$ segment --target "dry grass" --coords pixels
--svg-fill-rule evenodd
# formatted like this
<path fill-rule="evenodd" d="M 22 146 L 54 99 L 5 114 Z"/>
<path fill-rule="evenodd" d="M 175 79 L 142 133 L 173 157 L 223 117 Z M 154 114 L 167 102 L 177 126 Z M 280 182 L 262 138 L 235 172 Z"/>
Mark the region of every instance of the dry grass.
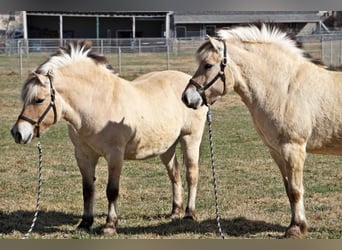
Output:
<path fill-rule="evenodd" d="M 226 238 L 262 238 L 271 239 L 281 237 L 290 219 L 290 211 L 279 171 L 253 128 L 249 113 L 235 94 L 230 94 L 215 105 L 213 111 L 214 142 L 221 223 Z M 126 161 L 123 169 L 119 202 L 119 217 L 118 234 L 115 238 L 130 238 L 157 239 L 161 238 L 180 239 L 218 238 L 215 217 L 215 211 L 207 134 L 205 132 L 201 149 L 201 163 L 197 210 L 200 220 L 196 222 L 178 219 L 170 219 L 167 215 L 171 209 L 171 187 L 164 168 L 157 158 L 144 161 Z M 100 160 L 97 171 L 96 217 L 93 234 L 80 233 L 74 231 L 81 218 L 82 210 L 82 195 L 81 178 L 74 159 L 72 145 L 68 138 L 65 122 L 61 122 L 50 129 L 41 139 L 43 147 L 43 187 L 40 214 L 35 228 L 31 237 L 41 239 L 50 238 L 102 239 L 101 227 L 104 223 L 107 207 L 105 195 L 106 176 L 106 163 Z M 0 74 L 0 112 L 1 125 L 0 129 L 1 141 L 0 176 L 0 238 L 21 238 L 30 226 L 35 207 L 37 184 L 37 150 L 34 143 L 24 146 L 16 145 L 10 135 L 9 131 L 21 109 L 19 95 L 22 81 L 18 75 L 12 73 L 11 67 L 2 60 L 2 70 L 7 69 Z M 341 157 L 309 155 L 306 165 L 304 175 L 306 191 L 305 204 L 310 227 L 308 238 L 341 238 L 342 234 Z M 186 57 L 183 64 L 188 66 L 192 58 Z M 179 59 L 176 69 L 181 69 L 182 64 Z"/>

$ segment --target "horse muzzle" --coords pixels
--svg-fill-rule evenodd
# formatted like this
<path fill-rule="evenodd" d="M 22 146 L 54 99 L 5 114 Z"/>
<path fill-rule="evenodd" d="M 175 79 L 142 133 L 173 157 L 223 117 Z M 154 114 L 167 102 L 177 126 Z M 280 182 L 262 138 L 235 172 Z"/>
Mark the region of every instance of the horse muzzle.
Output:
<path fill-rule="evenodd" d="M 25 122 L 21 122 L 21 123 L 16 124 L 12 127 L 11 132 L 11 134 L 14 139 L 16 143 L 21 144 L 21 143 L 24 144 L 30 143 L 33 137 L 33 130 L 31 125 Z"/>
<path fill-rule="evenodd" d="M 198 92 L 196 88 L 192 87 L 188 87 L 183 93 L 182 96 L 182 100 L 185 105 L 190 108 L 197 109 L 203 105 L 203 99 L 199 92 Z"/>

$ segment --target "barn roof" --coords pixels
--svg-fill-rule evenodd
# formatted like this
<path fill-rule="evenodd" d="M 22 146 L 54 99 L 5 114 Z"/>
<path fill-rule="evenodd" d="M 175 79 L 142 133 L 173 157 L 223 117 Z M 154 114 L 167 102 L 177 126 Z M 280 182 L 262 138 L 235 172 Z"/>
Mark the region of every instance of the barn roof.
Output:
<path fill-rule="evenodd" d="M 174 24 L 200 24 L 207 23 L 205 24 L 216 23 L 249 23 L 262 21 L 265 22 L 287 23 L 300 22 L 306 23 L 309 22 L 317 22 L 321 21 L 317 11 L 299 11 L 295 12 L 291 11 L 220 11 L 184 12 L 176 11 L 174 14 Z"/>
<path fill-rule="evenodd" d="M 166 11 L 148 11 L 150 12 L 142 11 L 129 11 L 125 12 L 121 11 L 112 12 L 114 11 L 108 12 L 88 12 L 80 11 L 82 12 L 74 11 L 27 11 L 28 16 L 29 15 L 50 16 L 57 16 L 61 15 L 65 16 L 82 17 L 92 17 L 96 16 L 103 17 L 130 17 L 134 16 L 143 17 L 165 17 L 168 12 Z"/>

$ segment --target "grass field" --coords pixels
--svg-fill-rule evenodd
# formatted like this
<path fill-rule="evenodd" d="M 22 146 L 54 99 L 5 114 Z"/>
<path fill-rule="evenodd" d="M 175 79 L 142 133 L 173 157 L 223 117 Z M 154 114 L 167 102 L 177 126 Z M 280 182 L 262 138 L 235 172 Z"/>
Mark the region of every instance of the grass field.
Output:
<path fill-rule="evenodd" d="M 248 111 L 233 92 L 221 100 L 213 107 L 213 117 L 214 145 L 221 225 L 226 238 L 259 238 L 274 239 L 282 236 L 290 220 L 290 208 L 283 186 L 280 173 L 254 129 Z M 120 195 L 118 203 L 119 211 L 118 235 L 113 238 L 122 239 L 158 239 L 162 238 L 179 239 L 218 238 L 215 216 L 215 207 L 209 154 L 207 129 L 204 134 L 201 148 L 200 175 L 197 203 L 198 222 L 170 218 L 166 215 L 171 211 L 171 187 L 165 169 L 158 158 L 141 161 L 125 161 L 122 175 Z M 80 239 L 102 239 L 101 227 L 104 223 L 107 209 L 105 190 L 107 176 L 105 160 L 100 160 L 97 170 L 96 216 L 94 226 L 94 232 L 90 234 L 74 231 L 81 219 L 83 205 L 81 179 L 73 153 L 73 148 L 67 134 L 66 123 L 63 121 L 51 128 L 41 139 L 43 150 L 43 180 L 41 206 L 41 211 L 31 237 L 38 239 L 67 238 Z M 35 140 L 29 145 L 16 145 L 10 135 L 10 129 L 21 109 L 19 97 L 23 80 L 13 68 L 17 68 L 18 58 L 0 58 L 0 133 L 1 137 L 0 180 L 0 239 L 21 238 L 30 227 L 36 204 L 38 154 Z M 329 156 L 309 155 L 304 169 L 305 201 L 306 213 L 309 224 L 309 232 L 307 238 L 329 238 L 340 239 L 342 235 L 342 212 L 341 157 Z M 194 66 L 191 57 L 176 62 L 171 61 L 172 67 L 190 73 Z M 27 68 L 36 66 L 44 60 L 41 58 L 27 58 Z M 123 74 L 128 79 L 136 75 Z"/>

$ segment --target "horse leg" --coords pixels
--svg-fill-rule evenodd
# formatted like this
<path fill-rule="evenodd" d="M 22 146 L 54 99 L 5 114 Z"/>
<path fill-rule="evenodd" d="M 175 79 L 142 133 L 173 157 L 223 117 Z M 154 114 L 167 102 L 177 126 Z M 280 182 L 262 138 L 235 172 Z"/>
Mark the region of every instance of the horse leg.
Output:
<path fill-rule="evenodd" d="M 89 231 L 93 223 L 94 219 L 94 207 L 95 185 L 95 167 L 97 163 L 97 158 L 90 159 L 88 154 L 88 159 L 84 158 L 76 157 L 76 158 L 81 160 L 77 160 L 80 171 L 82 176 L 83 204 L 83 214 L 81 223 L 79 224 L 77 228 L 82 230 Z"/>
<path fill-rule="evenodd" d="M 94 210 L 95 180 L 95 170 L 99 157 L 94 151 L 83 143 L 81 141 L 78 136 L 73 130 L 69 128 L 69 135 L 75 147 L 75 155 L 78 166 L 82 177 L 83 195 L 83 214 L 81 223 L 78 225 L 77 229 L 88 231 L 89 232 L 94 220 Z"/>
<path fill-rule="evenodd" d="M 281 156 L 278 152 L 271 150 L 270 149 L 270 153 L 272 157 L 276 163 L 280 171 L 282 176 L 285 189 L 287 195 L 289 198 L 288 184 L 287 177 L 287 173 L 284 159 Z"/>
<path fill-rule="evenodd" d="M 201 136 L 195 136 L 187 135 L 182 138 L 181 143 L 183 151 L 184 157 L 184 161 L 186 168 L 186 177 L 188 188 L 188 200 L 184 218 L 187 219 L 198 220 L 198 218 L 195 209 L 197 190 L 198 179 L 199 173 L 199 168 L 198 164 L 199 160 L 199 151 L 201 140 Z"/>
<path fill-rule="evenodd" d="M 168 151 L 161 155 L 160 154 L 160 158 L 162 162 L 166 167 L 168 175 L 172 185 L 173 200 L 172 207 L 171 216 L 174 217 L 174 216 L 179 217 L 183 212 L 183 196 L 182 198 L 183 192 L 182 183 L 180 171 L 180 166 L 177 160 L 176 153 L 175 155 L 176 142 Z"/>
<path fill-rule="evenodd" d="M 123 154 L 124 156 L 123 150 L 118 149 L 113 151 L 110 156 L 106 158 L 108 165 L 108 180 L 107 185 L 106 192 L 108 203 L 108 212 L 105 225 L 103 229 L 104 235 L 108 236 L 112 236 L 116 234 L 116 228 L 118 220 L 117 213 L 117 200 L 119 193 L 119 183 L 123 162 Z"/>
<path fill-rule="evenodd" d="M 292 217 L 291 218 L 291 222 L 285 233 L 285 237 L 292 238 L 302 238 L 306 235 L 307 231 L 307 224 L 305 214 L 304 201 L 303 194 L 304 196 L 303 177 L 303 169 L 306 156 L 305 146 L 296 144 L 285 144 L 282 148 L 281 156 L 274 153 L 270 153 L 277 163 L 283 176 L 284 185 L 285 187 L 290 204 Z"/>

